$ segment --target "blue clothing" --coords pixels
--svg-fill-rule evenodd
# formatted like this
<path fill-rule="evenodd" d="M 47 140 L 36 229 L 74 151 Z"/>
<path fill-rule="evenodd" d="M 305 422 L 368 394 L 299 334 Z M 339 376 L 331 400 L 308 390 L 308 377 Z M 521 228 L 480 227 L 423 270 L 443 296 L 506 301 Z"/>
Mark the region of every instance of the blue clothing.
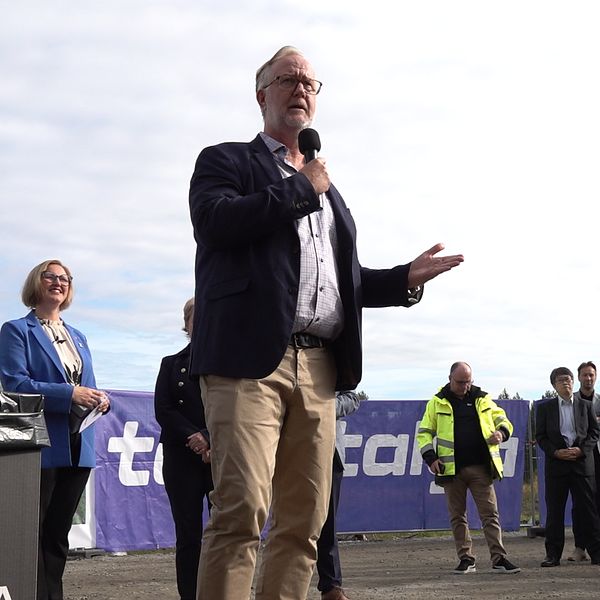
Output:
<path fill-rule="evenodd" d="M 69 418 L 72 402 L 73 385 L 69 383 L 59 356 L 36 316 L 33 310 L 23 318 L 4 323 L 0 331 L 0 380 L 5 391 L 24 393 L 43 394 L 45 418 L 51 443 L 50 447 L 42 449 L 42 468 L 65 467 L 72 466 L 95 467 L 94 434 L 94 426 L 89 427 L 81 433 L 81 448 L 79 461 L 76 465 L 72 465 L 69 425 Z M 91 357 L 86 338 L 82 333 L 65 323 L 67 329 L 82 360 L 81 386 L 96 388 L 96 384 Z"/>

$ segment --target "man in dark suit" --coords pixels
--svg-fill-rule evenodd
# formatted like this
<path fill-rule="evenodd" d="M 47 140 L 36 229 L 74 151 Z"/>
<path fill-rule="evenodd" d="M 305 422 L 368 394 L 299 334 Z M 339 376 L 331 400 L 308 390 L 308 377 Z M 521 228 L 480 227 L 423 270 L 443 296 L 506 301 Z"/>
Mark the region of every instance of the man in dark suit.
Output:
<path fill-rule="evenodd" d="M 536 441 L 545 454 L 545 497 L 547 513 L 545 531 L 546 556 L 541 567 L 554 567 L 559 565 L 564 546 L 564 516 L 566 503 L 569 492 L 572 496 L 574 507 L 582 521 L 585 533 L 585 546 L 590 554 L 592 564 L 600 564 L 600 520 L 595 506 L 593 486 L 594 467 L 592 450 L 599 438 L 600 430 L 593 411 L 591 402 L 573 396 L 573 374 L 567 367 L 558 367 L 551 372 L 550 380 L 559 397 L 543 400 L 537 403 L 536 418 Z"/>
<path fill-rule="evenodd" d="M 600 417 L 600 394 L 596 393 L 594 388 L 597 374 L 596 370 L 596 366 L 591 360 L 580 364 L 578 368 L 578 379 L 580 384 L 580 388 L 574 395 L 574 396 L 591 402 L 597 421 Z M 580 522 L 578 513 L 572 509 L 572 524 L 575 547 L 568 560 L 574 562 L 579 562 L 588 560 L 585 549 L 584 539 L 585 535 L 585 522 Z M 593 449 L 595 475 L 594 479 L 596 508 L 600 512 L 600 455 L 598 449 L 598 444 L 596 444 Z"/>
<path fill-rule="evenodd" d="M 298 145 L 298 134 L 312 122 L 321 85 L 305 57 L 296 48 L 284 47 L 256 72 L 256 96 L 263 117 L 264 129 L 251 143 L 226 143 L 204 149 L 198 158 L 190 186 L 190 209 L 196 243 L 196 302 L 191 361 L 191 376 L 199 376 L 211 443 L 211 457 L 214 485 L 211 519 L 205 530 L 198 577 L 199 600 L 236 600 L 249 597 L 261 531 L 271 507 L 272 524 L 256 584 L 256 599 L 297 600 L 306 596 L 316 557 L 316 541 L 327 516 L 335 435 L 335 389 L 355 389 L 362 371 L 361 308 L 418 303 L 425 282 L 461 263 L 463 256 L 436 256 L 444 246 L 439 243 L 407 265 L 377 271 L 361 267 L 357 258 L 355 225 L 346 204 L 331 183 L 323 157 L 306 163 Z"/>

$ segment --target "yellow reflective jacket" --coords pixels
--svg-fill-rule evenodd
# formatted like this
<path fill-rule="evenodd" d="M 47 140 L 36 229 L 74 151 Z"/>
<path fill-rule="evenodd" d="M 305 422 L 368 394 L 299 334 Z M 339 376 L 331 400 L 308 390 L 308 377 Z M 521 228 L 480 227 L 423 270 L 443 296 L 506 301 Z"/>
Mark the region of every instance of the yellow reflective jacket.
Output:
<path fill-rule="evenodd" d="M 447 387 L 442 389 L 428 402 L 418 430 L 417 441 L 422 456 L 428 452 L 433 451 L 445 466 L 443 476 L 455 475 L 454 440 L 454 418 L 452 406 L 449 400 L 443 396 Z M 500 427 L 511 436 L 513 428 L 504 411 L 492 400 L 491 396 L 474 385 L 469 392 L 475 396 L 475 404 L 484 440 L 488 438 Z M 503 469 L 499 444 L 487 445 L 489 451 L 493 477 L 502 479 Z"/>

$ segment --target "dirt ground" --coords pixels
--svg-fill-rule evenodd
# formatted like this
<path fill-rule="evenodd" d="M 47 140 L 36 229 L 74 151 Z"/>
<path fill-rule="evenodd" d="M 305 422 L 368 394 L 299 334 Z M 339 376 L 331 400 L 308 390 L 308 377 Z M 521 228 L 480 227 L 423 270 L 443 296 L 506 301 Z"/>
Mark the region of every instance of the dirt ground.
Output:
<path fill-rule="evenodd" d="M 453 575 L 452 570 L 457 562 L 451 536 L 423 537 L 418 535 L 372 536 L 366 541 L 342 541 L 340 545 L 345 588 L 351 600 L 405 600 L 437 598 L 441 600 L 476 599 L 512 599 L 539 600 L 543 598 L 577 599 L 598 598 L 600 586 L 600 567 L 585 563 L 568 563 L 565 558 L 572 547 L 572 537 L 568 535 L 564 560 L 559 568 L 542 569 L 539 565 L 544 555 L 544 539 L 539 537 L 529 538 L 524 532 L 505 534 L 505 542 L 510 560 L 522 568 L 521 574 L 503 575 L 491 572 L 486 545 L 481 535 L 474 534 L 475 548 L 478 556 L 477 573 L 466 575 Z M 178 600 L 174 579 L 174 554 L 168 550 L 118 556 L 104 555 L 68 561 L 64 579 L 66 600 L 139 600 L 153 598 L 164 600 Z M 316 577 L 306 600 L 318 600 L 320 596 L 316 589 Z"/>

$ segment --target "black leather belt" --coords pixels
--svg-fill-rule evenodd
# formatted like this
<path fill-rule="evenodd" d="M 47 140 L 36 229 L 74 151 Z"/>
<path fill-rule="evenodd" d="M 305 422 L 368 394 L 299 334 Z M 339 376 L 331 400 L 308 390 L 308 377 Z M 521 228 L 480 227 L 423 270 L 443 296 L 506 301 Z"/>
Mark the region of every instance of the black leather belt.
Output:
<path fill-rule="evenodd" d="M 293 333 L 290 339 L 289 345 L 298 348 L 316 348 L 325 347 L 327 344 L 327 340 L 311 334 L 299 332 L 300 333 Z"/>

